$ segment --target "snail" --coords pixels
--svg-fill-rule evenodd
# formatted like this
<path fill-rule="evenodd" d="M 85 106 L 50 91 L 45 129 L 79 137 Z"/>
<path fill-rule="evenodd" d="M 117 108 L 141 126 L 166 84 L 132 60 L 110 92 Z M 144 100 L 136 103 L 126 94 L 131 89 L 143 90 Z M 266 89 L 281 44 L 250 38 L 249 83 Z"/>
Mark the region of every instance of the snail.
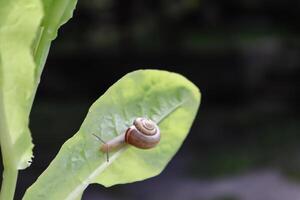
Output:
<path fill-rule="evenodd" d="M 96 137 L 104 144 L 100 147 L 101 152 L 107 153 L 107 162 L 108 160 L 108 153 L 117 149 L 118 149 L 127 144 L 129 144 L 138 148 L 143 149 L 149 149 L 154 147 L 159 143 L 160 139 L 160 132 L 159 128 L 156 123 L 151 120 L 145 118 L 139 117 L 134 120 L 133 125 L 128 128 L 124 133 L 118 136 L 107 142 L 103 141 L 99 136 L 93 135 Z"/>

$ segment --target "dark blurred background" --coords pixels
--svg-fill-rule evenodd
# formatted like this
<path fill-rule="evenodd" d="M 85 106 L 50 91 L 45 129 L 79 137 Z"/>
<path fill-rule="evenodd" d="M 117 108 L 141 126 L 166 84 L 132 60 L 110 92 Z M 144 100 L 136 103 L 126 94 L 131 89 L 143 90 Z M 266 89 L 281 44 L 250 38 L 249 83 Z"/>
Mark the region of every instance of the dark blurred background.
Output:
<path fill-rule="evenodd" d="M 84 200 L 150 199 L 195 200 L 293 200 L 300 199 L 300 118 L 299 114 L 300 86 L 300 27 L 299 18 L 300 2 L 295 0 L 282 1 L 262 0 L 201 1 L 197 0 L 154 0 L 150 1 L 130 0 L 79 0 L 74 16 L 60 31 L 58 38 L 54 41 L 50 52 L 31 114 L 31 128 L 35 145 L 34 151 L 35 157 L 32 166 L 20 174 L 17 199 L 20 199 L 26 188 L 31 185 L 54 157 L 63 143 L 77 131 L 86 115 L 89 106 L 115 82 L 125 74 L 134 70 L 144 68 L 162 69 L 181 73 L 197 85 L 202 90 L 202 103 L 197 117 L 187 139 L 178 153 L 160 176 L 141 182 L 105 188 L 99 185 L 91 185 L 82 196 Z"/>

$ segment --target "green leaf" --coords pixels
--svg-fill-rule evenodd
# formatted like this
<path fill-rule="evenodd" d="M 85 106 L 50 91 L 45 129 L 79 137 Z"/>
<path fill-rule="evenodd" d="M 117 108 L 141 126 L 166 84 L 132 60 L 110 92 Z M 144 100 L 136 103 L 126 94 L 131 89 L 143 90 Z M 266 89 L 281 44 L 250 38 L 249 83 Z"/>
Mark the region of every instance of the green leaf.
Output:
<path fill-rule="evenodd" d="M 52 40 L 56 38 L 59 27 L 68 21 L 72 16 L 78 0 L 40 0 L 42 1 L 45 14 L 43 18 L 42 23 L 38 32 L 38 36 L 33 46 L 34 48 L 34 53 L 35 61 L 38 67 L 36 71 L 36 76 L 38 82 L 46 60 L 49 51 Z"/>
<path fill-rule="evenodd" d="M 71 18 L 76 5 L 77 0 L 0 0 L 0 117 L 0 135 L 2 151 L 4 159 L 4 165 L 9 162 L 16 166 L 17 169 L 23 169 L 30 165 L 33 145 L 28 127 L 29 115 L 42 70 L 46 60 L 51 42 L 56 36 L 59 27 Z"/>
<path fill-rule="evenodd" d="M 43 15 L 43 9 L 39 0 L 0 0 L 0 135 L 4 166 L 11 169 L 23 169 L 29 166 L 31 161 L 33 144 L 32 143 L 29 128 L 28 130 L 29 116 L 33 97 L 36 89 L 35 76 L 36 65 L 35 65 L 32 54 L 32 43 L 34 40 Z"/>
<path fill-rule="evenodd" d="M 178 150 L 188 133 L 197 112 L 200 101 L 200 94 L 198 88 L 181 75 L 164 71 L 154 70 L 140 70 L 127 74 L 105 92 L 91 107 L 79 131 L 63 145 L 55 159 L 51 163 L 50 165 L 38 179 L 26 192 L 24 198 L 25 200 L 48 199 L 77 199 L 88 185 L 92 183 L 98 183 L 108 187 L 116 184 L 120 184 L 138 181 L 158 175 L 164 168 Z M 99 150 L 101 143 L 91 134 L 96 134 L 106 141 L 107 141 L 123 133 L 132 123 L 136 117 L 147 117 L 157 122 L 161 130 L 161 141 L 155 148 L 147 150 L 140 149 L 127 145 L 118 151 L 110 153 L 110 162 L 106 162 L 106 155 Z"/>

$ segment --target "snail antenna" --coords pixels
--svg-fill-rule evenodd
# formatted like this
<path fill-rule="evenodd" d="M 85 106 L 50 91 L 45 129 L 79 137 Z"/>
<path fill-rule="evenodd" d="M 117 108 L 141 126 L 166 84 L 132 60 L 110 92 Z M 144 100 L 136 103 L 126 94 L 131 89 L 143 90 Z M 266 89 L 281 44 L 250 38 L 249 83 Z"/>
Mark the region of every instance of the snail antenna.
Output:
<path fill-rule="evenodd" d="M 104 144 L 106 144 L 106 142 L 98 136 L 95 134 L 92 135 L 95 136 L 98 140 Z M 109 157 L 108 146 L 107 144 L 106 157 L 107 162 L 109 162 Z"/>

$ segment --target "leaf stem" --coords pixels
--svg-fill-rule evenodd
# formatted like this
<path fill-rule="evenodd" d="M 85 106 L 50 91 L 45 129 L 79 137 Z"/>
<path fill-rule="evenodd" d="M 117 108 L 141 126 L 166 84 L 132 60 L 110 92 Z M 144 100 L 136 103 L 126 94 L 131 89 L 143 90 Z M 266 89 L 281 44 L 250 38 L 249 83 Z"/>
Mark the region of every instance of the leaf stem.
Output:
<path fill-rule="evenodd" d="M 48 55 L 52 40 L 56 38 L 57 34 L 57 30 L 60 25 L 62 25 L 66 12 L 66 10 L 70 9 L 74 3 L 74 1 L 68 0 L 60 0 L 58 1 L 54 1 L 51 3 L 51 7 L 46 10 L 45 9 L 44 17 L 41 23 L 41 29 L 38 36 L 38 40 L 34 43 L 33 50 L 33 52 L 34 60 L 37 66 L 36 76 L 37 80 L 37 86 Z"/>
<path fill-rule="evenodd" d="M 36 65 L 37 68 L 36 73 L 36 86 L 39 83 L 41 74 L 45 64 L 49 51 L 51 43 L 51 41 L 44 32 L 45 30 L 45 28 L 44 27 L 41 31 L 41 37 L 39 41 L 34 52 L 34 58 Z"/>
<path fill-rule="evenodd" d="M 3 172 L 3 178 L 2 182 L 1 191 L 0 199 L 3 200 L 13 200 L 15 191 L 18 174 L 18 170 L 10 167 L 6 167 Z"/>
<path fill-rule="evenodd" d="M 18 173 L 18 169 L 16 169 L 15 160 L 13 150 L 11 143 L 12 143 L 11 140 L 7 126 L 5 110 L 4 108 L 3 95 L 1 91 L 0 93 L 0 112 L 1 116 L 0 121 L 0 139 L 1 149 L 3 164 L 3 176 L 1 189 L 0 196 L 0 200 L 13 200 L 17 179 Z M 2 84 L 1 79 L 0 81 L 0 87 Z M 1 73 L 1 68 L 0 71 Z"/>

